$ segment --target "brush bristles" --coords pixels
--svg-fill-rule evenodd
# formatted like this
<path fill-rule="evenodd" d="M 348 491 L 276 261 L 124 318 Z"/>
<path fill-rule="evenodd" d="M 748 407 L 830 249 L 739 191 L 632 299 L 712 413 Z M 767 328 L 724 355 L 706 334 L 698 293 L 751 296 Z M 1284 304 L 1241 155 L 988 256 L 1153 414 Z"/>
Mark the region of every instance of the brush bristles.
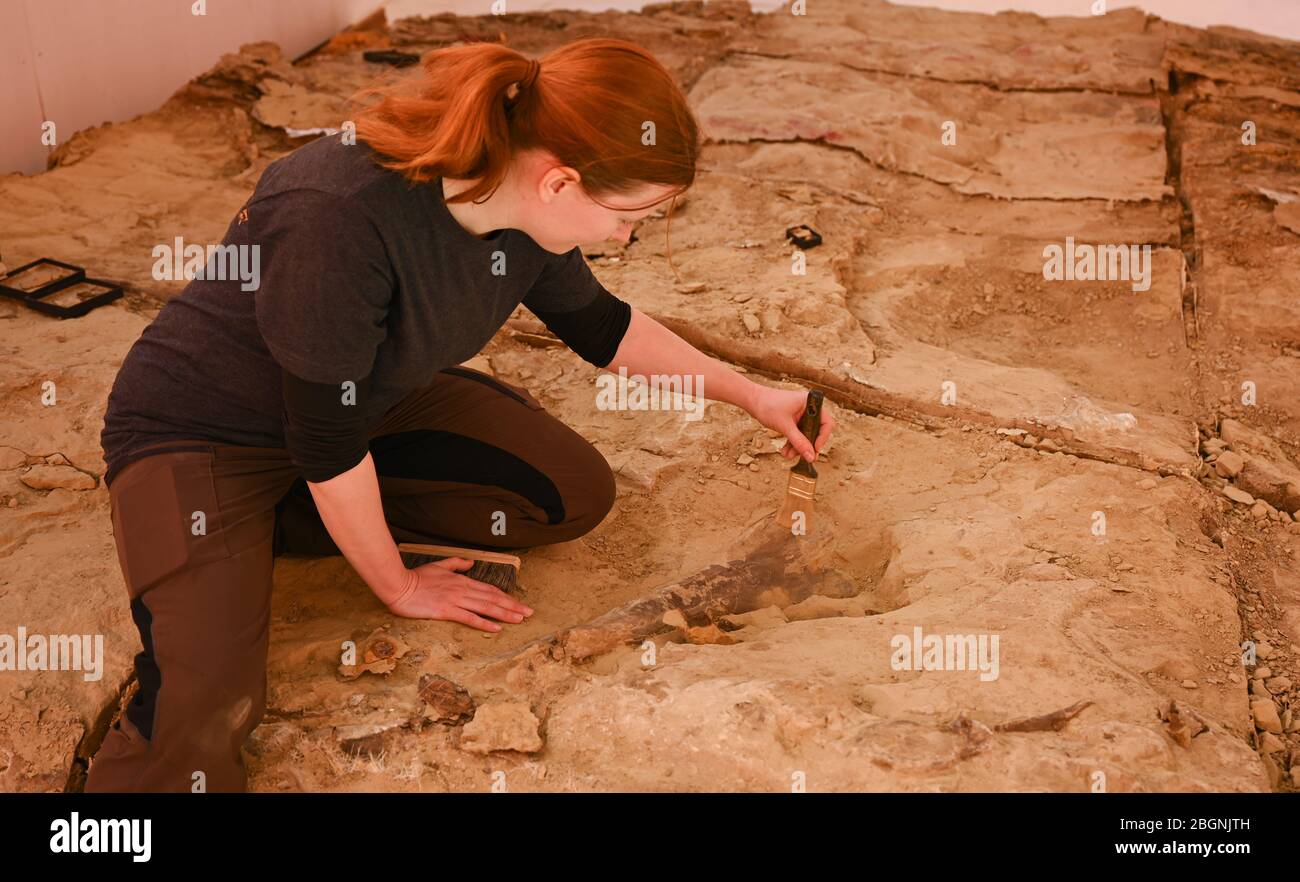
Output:
<path fill-rule="evenodd" d="M 514 591 L 517 587 L 517 570 L 513 565 L 480 561 L 475 561 L 474 565 L 464 573 L 467 577 L 496 587 L 508 593 Z"/>
<path fill-rule="evenodd" d="M 795 512 L 803 512 L 803 534 L 811 533 L 815 506 L 815 496 L 816 480 L 792 472 L 789 479 L 785 501 L 776 518 L 776 522 L 783 530 L 793 532 L 794 525 L 793 519 Z"/>
<path fill-rule="evenodd" d="M 785 504 L 777 515 L 776 522 L 784 531 L 794 533 L 794 516 L 796 512 L 803 512 L 802 534 L 812 533 L 815 506 L 813 500 L 788 495 Z"/>
<path fill-rule="evenodd" d="M 471 567 L 460 574 L 477 581 L 492 585 L 508 593 L 514 591 L 518 586 L 517 577 L 518 571 L 515 565 L 476 560 Z M 432 555 L 412 552 L 402 552 L 401 557 L 408 569 L 445 559 L 445 556 Z"/>

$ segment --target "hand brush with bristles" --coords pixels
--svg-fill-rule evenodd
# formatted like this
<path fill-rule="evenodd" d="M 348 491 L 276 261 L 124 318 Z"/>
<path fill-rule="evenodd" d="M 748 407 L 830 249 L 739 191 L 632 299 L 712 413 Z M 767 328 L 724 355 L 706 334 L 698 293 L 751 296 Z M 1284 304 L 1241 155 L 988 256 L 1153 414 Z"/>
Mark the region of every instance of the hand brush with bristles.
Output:
<path fill-rule="evenodd" d="M 457 557 L 473 561 L 473 566 L 459 574 L 477 581 L 492 585 L 510 594 L 520 587 L 517 582 L 522 560 L 517 556 L 508 554 L 461 547 L 412 543 L 398 543 L 397 547 L 404 563 L 409 569 L 450 557 Z"/>
<path fill-rule="evenodd" d="M 795 533 L 794 520 L 796 513 L 803 512 L 801 535 L 810 533 L 815 503 L 814 498 L 818 474 L 812 463 L 799 454 L 799 461 L 791 468 L 785 502 L 776 518 L 776 523 L 783 529 Z M 800 431 L 814 446 L 820 429 L 823 392 L 813 390 L 808 393 L 806 406 L 797 424 Z"/>

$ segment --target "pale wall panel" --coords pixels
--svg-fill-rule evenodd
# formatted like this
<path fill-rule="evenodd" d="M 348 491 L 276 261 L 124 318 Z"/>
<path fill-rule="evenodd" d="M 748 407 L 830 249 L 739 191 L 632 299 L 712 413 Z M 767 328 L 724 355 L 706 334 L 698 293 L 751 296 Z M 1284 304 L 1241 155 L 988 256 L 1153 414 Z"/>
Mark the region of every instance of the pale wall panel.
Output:
<path fill-rule="evenodd" d="M 289 58 L 306 51 L 382 4 L 376 0 L 207 0 L 205 16 L 191 14 L 191 0 L 6 0 L 0 4 L 0 74 L 0 111 L 5 135 L 0 150 L 0 172 L 19 171 L 30 174 L 43 170 L 49 149 L 39 142 L 41 118 L 55 121 L 60 143 L 77 131 L 111 121 L 123 121 L 156 108 L 187 81 L 213 65 L 223 53 L 236 51 L 241 44 L 268 39 L 281 45 Z"/>

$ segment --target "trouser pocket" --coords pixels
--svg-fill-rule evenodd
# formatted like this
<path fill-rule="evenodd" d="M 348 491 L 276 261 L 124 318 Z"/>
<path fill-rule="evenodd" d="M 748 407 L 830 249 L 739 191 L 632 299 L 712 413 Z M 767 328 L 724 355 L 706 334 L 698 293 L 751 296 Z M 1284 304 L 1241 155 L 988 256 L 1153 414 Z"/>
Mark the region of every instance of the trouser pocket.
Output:
<path fill-rule="evenodd" d="M 475 370 L 458 366 L 443 368 L 442 372 L 451 374 L 479 382 L 504 394 L 526 405 L 534 410 L 544 410 L 543 405 L 533 397 L 531 393 L 522 387 L 514 386 L 488 374 Z"/>
<path fill-rule="evenodd" d="M 212 473 L 212 452 L 202 450 L 161 454 L 134 461 L 116 477 L 110 489 L 113 528 L 120 562 L 130 593 L 134 597 L 183 568 L 222 559 L 230 555 Z"/>

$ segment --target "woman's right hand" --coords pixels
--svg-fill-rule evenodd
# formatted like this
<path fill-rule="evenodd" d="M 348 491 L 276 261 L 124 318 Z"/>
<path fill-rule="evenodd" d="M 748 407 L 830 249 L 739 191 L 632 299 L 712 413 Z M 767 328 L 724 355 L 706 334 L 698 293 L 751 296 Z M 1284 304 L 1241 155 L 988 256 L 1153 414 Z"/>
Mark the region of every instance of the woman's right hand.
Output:
<path fill-rule="evenodd" d="M 516 624 L 532 614 L 534 610 L 496 587 L 459 574 L 473 566 L 473 561 L 454 556 L 408 569 L 408 581 L 402 592 L 387 605 L 389 610 L 398 616 L 459 622 L 480 630 L 495 632 L 501 630 L 501 625 L 483 616 Z"/>

